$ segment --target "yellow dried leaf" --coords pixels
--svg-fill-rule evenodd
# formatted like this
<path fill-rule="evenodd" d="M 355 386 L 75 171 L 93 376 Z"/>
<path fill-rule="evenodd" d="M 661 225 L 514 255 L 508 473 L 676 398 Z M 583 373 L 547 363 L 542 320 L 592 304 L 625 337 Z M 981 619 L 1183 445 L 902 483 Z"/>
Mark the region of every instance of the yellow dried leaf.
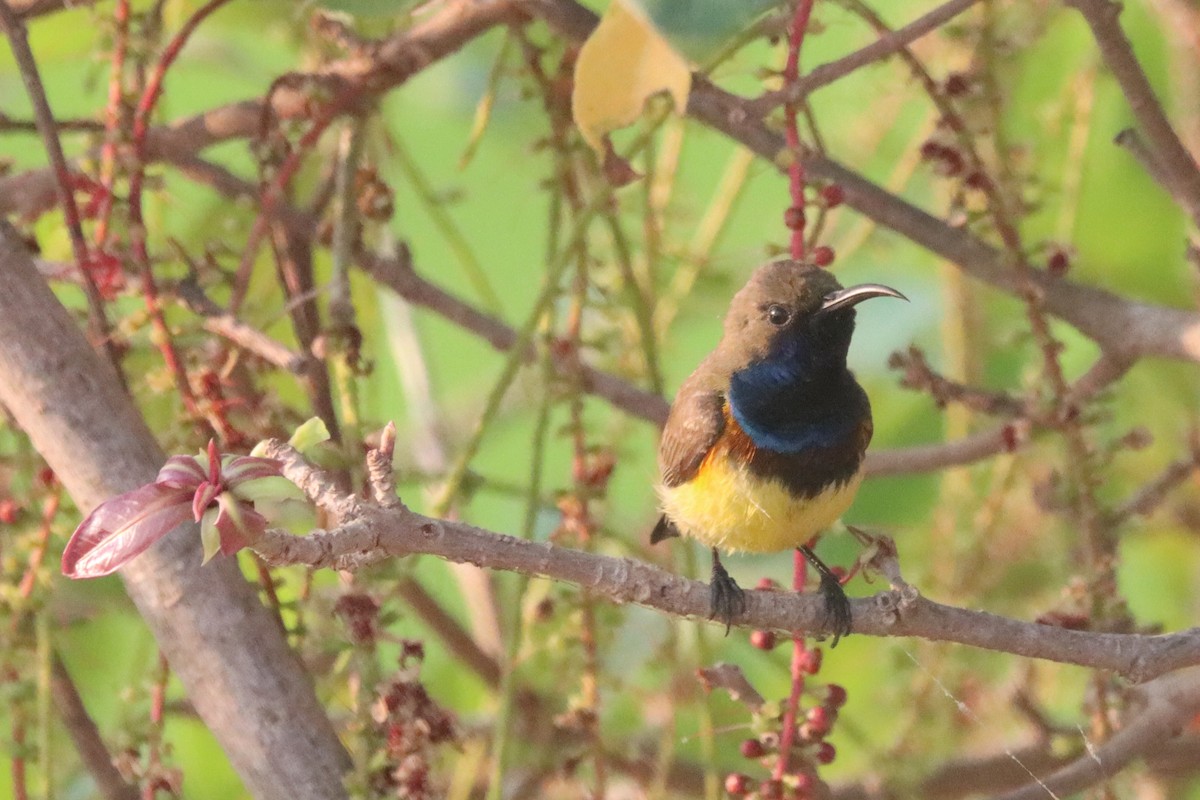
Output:
<path fill-rule="evenodd" d="M 574 119 L 584 138 L 597 152 L 604 153 L 603 137 L 611 131 L 629 125 L 641 115 L 646 99 L 664 90 L 670 95 L 678 112 L 685 109 L 690 88 L 691 72 L 687 62 L 663 39 L 650 20 L 624 0 L 613 0 L 596 28 L 581 48 L 576 65 L 572 103 Z"/>

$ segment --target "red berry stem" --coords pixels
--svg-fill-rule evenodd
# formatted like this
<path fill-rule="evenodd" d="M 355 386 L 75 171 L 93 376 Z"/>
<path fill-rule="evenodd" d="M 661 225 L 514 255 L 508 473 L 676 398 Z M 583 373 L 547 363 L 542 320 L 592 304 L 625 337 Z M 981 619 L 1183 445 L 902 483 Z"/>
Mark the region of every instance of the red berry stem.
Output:
<path fill-rule="evenodd" d="M 788 771 L 789 759 L 795 735 L 800 696 L 803 691 L 806 671 L 805 667 L 811 660 L 803 635 L 793 633 L 793 649 L 791 661 L 791 688 L 784 714 L 780 739 L 778 758 L 772 773 L 773 779 L 780 780 Z M 807 580 L 807 562 L 802 553 L 796 549 L 794 556 L 793 589 L 798 592 L 804 591 Z"/>
<path fill-rule="evenodd" d="M 790 103 L 785 106 L 786 130 L 786 143 L 791 156 L 788 168 L 791 202 L 789 210 L 799 209 L 795 225 L 788 225 L 791 231 L 790 251 L 793 259 L 802 260 L 805 254 L 803 209 L 804 205 L 805 173 L 800 154 L 800 145 L 797 116 L 798 108 L 796 103 Z M 794 85 L 799 79 L 799 59 L 800 51 L 810 18 L 814 0 L 799 0 L 789 32 L 788 51 L 783 74 L 785 85 Z"/>

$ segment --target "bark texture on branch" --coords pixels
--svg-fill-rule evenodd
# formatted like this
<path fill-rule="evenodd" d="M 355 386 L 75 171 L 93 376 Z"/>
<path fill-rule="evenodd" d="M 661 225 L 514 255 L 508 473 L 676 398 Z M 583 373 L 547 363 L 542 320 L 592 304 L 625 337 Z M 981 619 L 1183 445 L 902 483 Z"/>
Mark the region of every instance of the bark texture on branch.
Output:
<path fill-rule="evenodd" d="M 283 462 L 283 473 L 339 526 L 301 536 L 270 528 L 251 547 L 270 564 L 354 570 L 382 560 L 416 554 L 434 555 L 447 560 L 573 583 L 596 596 L 620 603 L 635 603 L 675 615 L 702 618 L 710 614 L 710 586 L 669 573 L 649 564 L 497 533 L 457 521 L 426 517 L 400 505 L 377 506 L 341 490 L 328 474 L 308 464 L 300 454 L 284 442 L 268 440 L 265 454 Z M 880 541 L 872 564 L 894 587 L 870 598 L 852 599 L 853 632 L 884 636 L 912 636 L 934 641 L 949 641 L 1012 654 L 1110 670 L 1139 683 L 1178 669 L 1200 665 L 1200 627 L 1165 636 L 1074 630 L 939 604 L 923 597 L 901 579 L 893 548 Z M 823 598 L 817 593 L 747 591 L 745 611 L 733 620 L 734 625 L 763 629 L 831 633 Z"/>
<path fill-rule="evenodd" d="M 349 761 L 315 694 L 308 674 L 288 646 L 280 628 L 231 559 L 218 559 L 201 568 L 201 545 L 194 525 L 185 525 L 141 556 L 122 572 L 127 591 L 146 620 L 202 719 L 210 727 L 250 792 L 260 800 L 324 800 L 346 796 L 340 778 Z M 68 313 L 46 286 L 14 229 L 0 221 L 0 398 L 84 512 L 110 497 L 153 480 L 165 457 L 132 402 L 121 390 L 112 367 L 96 356 Z"/>

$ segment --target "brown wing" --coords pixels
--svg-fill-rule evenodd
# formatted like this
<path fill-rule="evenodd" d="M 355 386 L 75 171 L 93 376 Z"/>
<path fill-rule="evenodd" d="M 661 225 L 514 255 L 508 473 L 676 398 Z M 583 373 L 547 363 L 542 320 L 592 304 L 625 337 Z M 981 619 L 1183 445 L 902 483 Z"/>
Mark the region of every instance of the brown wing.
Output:
<path fill-rule="evenodd" d="M 724 400 L 722 393 L 708 386 L 694 375 L 681 389 L 672 408 L 662 435 L 659 450 L 659 462 L 663 484 L 669 488 L 685 483 L 694 477 L 700 465 L 722 433 L 725 423 L 723 408 Z"/>

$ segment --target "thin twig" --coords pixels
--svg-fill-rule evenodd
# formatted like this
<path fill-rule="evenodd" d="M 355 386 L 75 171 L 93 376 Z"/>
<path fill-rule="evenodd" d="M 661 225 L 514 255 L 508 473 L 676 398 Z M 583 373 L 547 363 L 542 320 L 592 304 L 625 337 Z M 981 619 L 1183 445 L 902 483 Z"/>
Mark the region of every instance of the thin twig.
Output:
<path fill-rule="evenodd" d="M 104 118 L 104 140 L 100 151 L 99 181 L 101 193 L 95 219 L 93 238 L 98 252 L 103 253 L 108 245 L 108 231 L 114 206 L 117 152 L 121 124 L 123 120 L 124 80 L 125 63 L 129 42 L 130 0 L 119 0 L 113 12 L 115 26 L 113 50 L 110 61 L 109 89 Z"/>
<path fill-rule="evenodd" d="M 142 192 L 145 175 L 145 144 L 151 116 L 161 94 L 166 74 L 197 27 L 209 16 L 230 0 L 211 0 L 193 13 L 167 44 L 154 67 L 135 109 L 131 137 L 135 163 L 129 177 L 129 230 L 133 254 L 141 272 L 143 297 L 155 334 L 154 338 L 186 411 L 195 422 L 212 433 L 219 433 L 224 442 L 235 438 L 229 425 L 220 414 L 215 415 L 215 425 L 207 419 L 198 404 L 163 314 L 157 286 L 147 247 L 147 229 L 143 215 Z"/>
<path fill-rule="evenodd" d="M 472 636 L 451 616 L 444 610 L 439 602 L 419 583 L 407 575 L 397 582 L 395 589 L 409 607 L 432 629 L 436 630 L 440 641 L 449 651 L 493 690 L 501 685 L 501 670 L 498 661 L 483 650 Z"/>
<path fill-rule="evenodd" d="M 791 100 L 785 104 L 785 139 L 790 157 L 787 166 L 790 203 L 784 218 L 790 233 L 789 249 L 792 259 L 803 261 L 806 254 L 805 231 L 805 198 L 806 176 L 799 134 L 798 101 Z M 789 771 L 801 695 L 805 685 L 804 663 L 808 648 L 803 631 L 794 631 L 791 636 L 792 650 L 789 667 L 790 686 L 781 721 L 779 747 L 771 773 L 773 781 L 781 781 Z M 788 31 L 788 42 L 783 77 L 786 88 L 794 88 L 799 79 L 800 56 L 813 10 L 814 0 L 798 0 Z M 798 547 L 793 553 L 793 591 L 802 592 L 806 588 L 808 564 Z"/>
<path fill-rule="evenodd" d="M 1187 211 L 1196 225 L 1200 227 L 1200 172 L 1194 159 L 1183 145 L 1170 122 L 1145 73 L 1119 23 L 1120 5 L 1110 0 L 1067 0 L 1067 4 L 1077 9 L 1089 25 L 1106 64 L 1118 82 L 1151 152 L 1155 163 L 1161 165 L 1161 174 L 1171 195 L 1182 208 Z"/>
<path fill-rule="evenodd" d="M 888 367 L 905 371 L 900 384 L 906 388 L 927 392 L 941 408 L 954 402 L 974 411 L 1001 416 L 1019 416 L 1027 413 L 1026 404 L 1008 393 L 992 391 L 969 386 L 948 379 L 934 371 L 928 363 L 923 352 L 914 346 L 910 346 L 906 351 L 896 351 L 888 360 Z"/>
<path fill-rule="evenodd" d="M 6 2 L 0 2 L 0 20 L 10 41 L 12 50 L 34 110 L 35 118 L 54 176 L 77 268 L 80 272 L 89 310 L 89 323 L 93 346 L 103 348 L 110 362 L 119 370 L 119 362 L 110 334 L 110 327 L 102 297 L 90 269 L 92 262 L 88 246 L 82 230 L 81 219 L 72 188 L 72 176 L 61 146 L 56 119 L 50 107 L 35 59 L 29 45 L 25 26 Z"/>
<path fill-rule="evenodd" d="M 906 47 L 914 41 L 928 34 L 979 2 L 981 0 L 949 0 L 908 24 L 892 32 L 881 35 L 876 41 L 835 61 L 817 66 L 797 81 L 790 82 L 782 89 L 766 93 L 748 103 L 749 109 L 761 116 L 780 105 L 799 102 L 813 92 L 834 82 L 868 65 L 892 55 Z"/>
<path fill-rule="evenodd" d="M 88 770 L 105 800 L 138 800 L 139 796 L 135 788 L 124 780 L 113 764 L 113 757 L 105 745 L 94 721 L 88 713 L 76 686 L 64 664 L 57 653 L 53 656 L 52 667 L 51 694 L 55 707 L 81 759 Z"/>
<path fill-rule="evenodd" d="M 1041 800 L 1051 793 L 1055 796 L 1066 797 L 1110 779 L 1132 761 L 1148 754 L 1178 734 L 1200 711 L 1200 670 L 1194 667 L 1176 673 L 1165 675 L 1136 688 L 1133 695 L 1143 704 L 1141 709 L 1107 740 L 1092 747 L 1069 764 L 1015 791 L 998 796 L 992 800 Z"/>
<path fill-rule="evenodd" d="M 1130 153 L 1151 178 L 1170 194 L 1174 192 L 1176 182 L 1174 178 L 1159 162 L 1136 130 L 1132 128 L 1125 128 L 1114 137 L 1113 142 Z"/>
<path fill-rule="evenodd" d="M 1195 473 L 1200 466 L 1200 451 L 1188 458 L 1180 459 L 1170 464 L 1157 476 L 1142 487 L 1131 497 L 1115 509 L 1109 516 L 1110 524 L 1116 525 L 1135 516 L 1147 516 L 1163 503 L 1169 494 Z"/>
<path fill-rule="evenodd" d="M 359 264 L 377 281 L 386 286 L 411 303 L 432 310 L 453 323 L 473 332 L 499 351 L 508 351 L 517 344 L 518 334 L 509 326 L 417 275 L 406 250 L 394 259 L 365 251 L 358 254 Z M 639 388 L 617 376 L 584 364 L 580 376 L 587 391 L 603 398 L 632 414 L 660 425 L 664 423 L 670 406 L 660 395 Z M 562 357 L 556 355 L 555 362 L 561 372 L 568 367 Z M 534 355 L 531 349 L 523 357 L 531 361 Z"/>

